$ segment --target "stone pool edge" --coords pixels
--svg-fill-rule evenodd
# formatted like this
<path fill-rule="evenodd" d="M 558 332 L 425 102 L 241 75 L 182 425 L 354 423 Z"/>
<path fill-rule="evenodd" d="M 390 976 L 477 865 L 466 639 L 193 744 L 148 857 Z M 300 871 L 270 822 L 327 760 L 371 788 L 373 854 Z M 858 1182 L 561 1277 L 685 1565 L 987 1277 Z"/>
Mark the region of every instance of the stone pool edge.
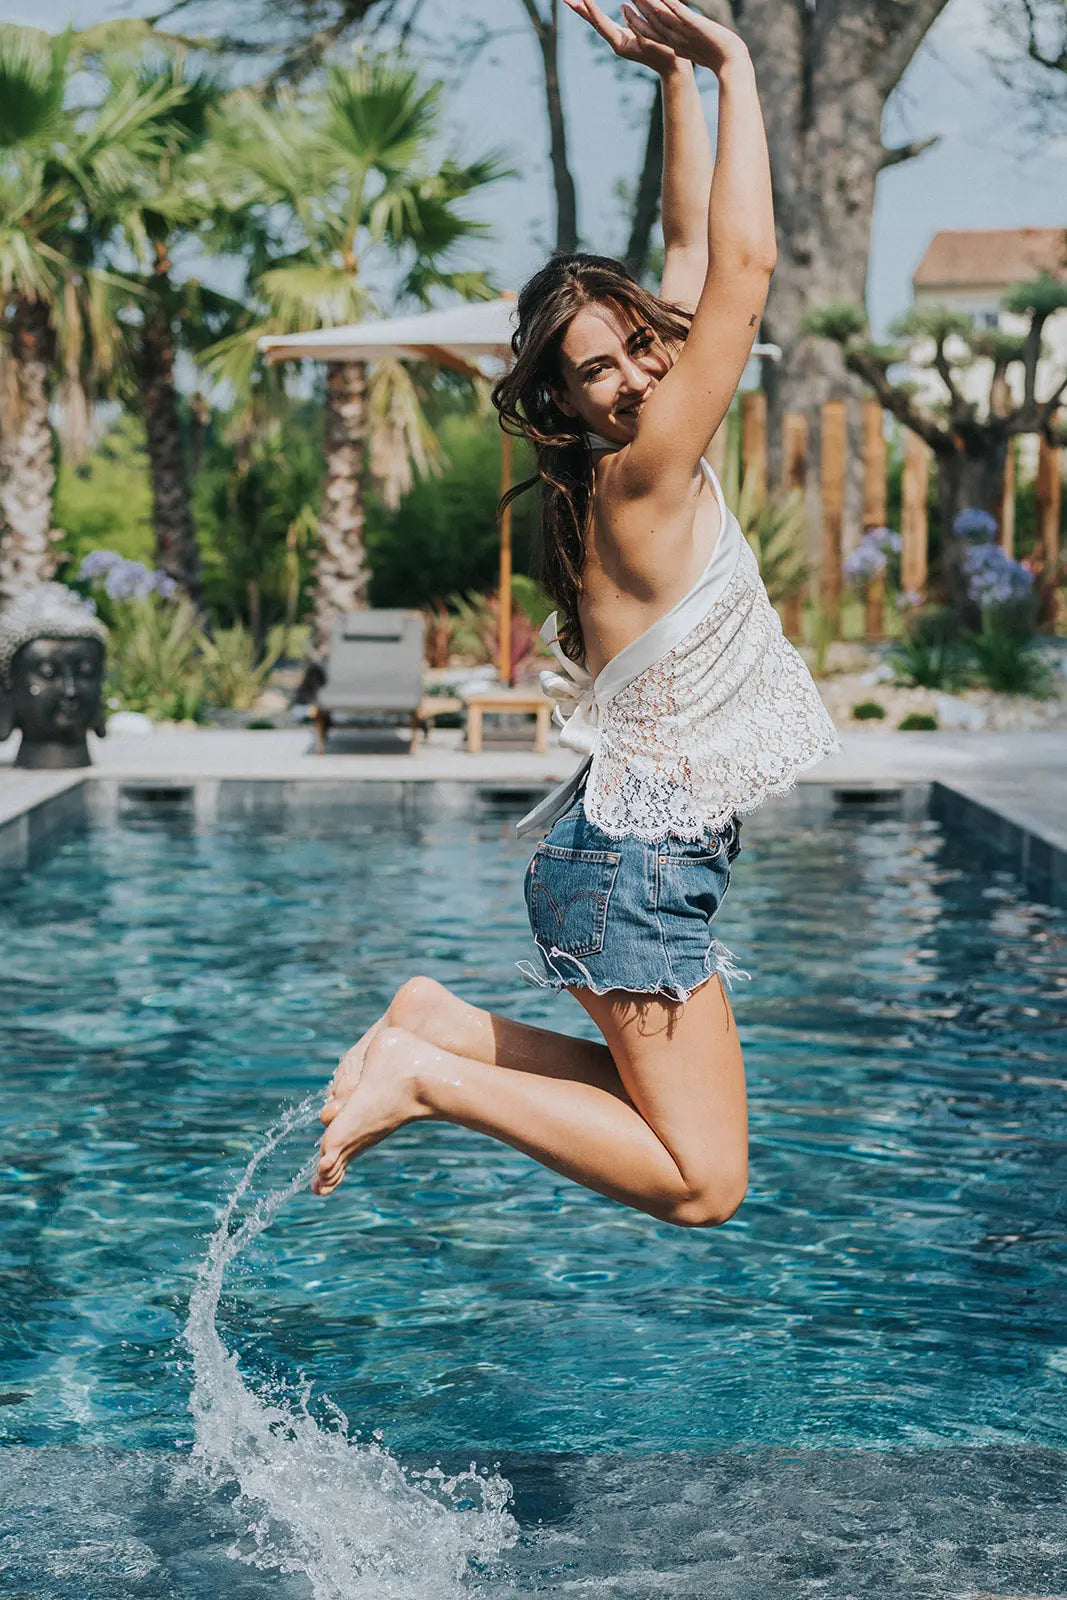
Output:
<path fill-rule="evenodd" d="M 18 782 L 0 783 L 0 870 L 24 870 L 54 832 L 83 820 L 112 821 L 128 809 L 149 804 L 195 816 L 198 821 L 252 819 L 312 804 L 324 807 L 390 806 L 413 821 L 431 815 L 470 814 L 472 789 L 479 808 L 531 802 L 548 788 L 541 773 L 520 776 L 470 771 L 462 776 L 336 776 L 280 778 L 266 775 L 180 777 L 172 773 L 122 776 L 97 768 L 76 772 L 18 774 Z M 1014 767 L 922 778 L 910 772 L 873 774 L 862 778 L 805 776 L 791 794 L 767 802 L 772 812 L 790 823 L 822 823 L 848 812 L 917 820 L 926 816 L 946 827 L 977 835 L 1039 897 L 1067 907 L 1067 764 L 1062 773 L 1055 762 L 1046 770 Z"/>

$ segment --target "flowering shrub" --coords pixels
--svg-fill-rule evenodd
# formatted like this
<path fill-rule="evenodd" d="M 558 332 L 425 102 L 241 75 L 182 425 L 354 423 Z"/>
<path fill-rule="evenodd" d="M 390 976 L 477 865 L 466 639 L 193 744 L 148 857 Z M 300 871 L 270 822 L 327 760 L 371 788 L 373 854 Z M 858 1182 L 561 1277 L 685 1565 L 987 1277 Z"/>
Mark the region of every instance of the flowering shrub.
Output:
<path fill-rule="evenodd" d="M 102 581 L 104 590 L 110 600 L 117 601 L 145 598 L 153 593 L 164 599 L 170 599 L 176 593 L 177 583 L 166 572 L 149 568 L 137 561 L 124 557 L 112 550 L 103 549 L 90 552 L 83 560 L 77 574 L 78 581 L 89 582 Z"/>
<path fill-rule="evenodd" d="M 998 544 L 972 544 L 964 552 L 961 565 L 966 578 L 968 595 L 974 603 L 983 608 L 1010 606 L 1028 600 L 1033 590 L 1033 575 L 1027 568 L 1006 555 Z"/>
<path fill-rule="evenodd" d="M 902 539 L 899 533 L 886 527 L 869 529 L 863 536 L 855 551 L 846 558 L 843 564 L 843 571 L 846 581 L 860 587 L 886 572 L 890 555 L 900 555 L 902 548 Z"/>
<path fill-rule="evenodd" d="M 998 532 L 998 526 L 995 518 L 987 511 L 977 508 L 967 508 L 959 513 L 953 521 L 952 530 L 955 537 L 960 540 L 975 545 L 986 545 L 995 540 Z"/>

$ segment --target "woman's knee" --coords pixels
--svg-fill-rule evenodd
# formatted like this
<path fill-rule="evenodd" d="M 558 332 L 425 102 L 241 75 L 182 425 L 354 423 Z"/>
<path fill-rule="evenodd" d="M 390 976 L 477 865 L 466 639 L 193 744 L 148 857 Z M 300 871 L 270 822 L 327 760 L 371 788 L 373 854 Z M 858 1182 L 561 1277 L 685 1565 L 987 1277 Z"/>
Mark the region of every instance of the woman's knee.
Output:
<path fill-rule="evenodd" d="M 386 1012 L 386 1024 L 419 1035 L 431 1017 L 439 1017 L 443 1008 L 456 999 L 441 983 L 429 977 L 418 975 L 408 979 L 395 994 Z"/>
<path fill-rule="evenodd" d="M 672 1209 L 666 1220 L 681 1228 L 710 1228 L 723 1225 L 735 1215 L 744 1201 L 747 1191 L 747 1170 L 691 1189 Z"/>

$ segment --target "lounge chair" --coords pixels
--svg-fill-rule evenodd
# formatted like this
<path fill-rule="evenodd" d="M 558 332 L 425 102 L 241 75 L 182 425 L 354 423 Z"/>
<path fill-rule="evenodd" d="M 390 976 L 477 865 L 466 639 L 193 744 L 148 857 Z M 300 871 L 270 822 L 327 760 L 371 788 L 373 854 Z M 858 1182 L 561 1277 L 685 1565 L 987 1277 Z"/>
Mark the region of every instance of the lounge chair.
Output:
<path fill-rule="evenodd" d="M 419 709 L 422 698 L 424 620 L 420 612 L 396 610 L 369 610 L 340 616 L 333 624 L 324 685 L 318 691 L 312 719 L 316 728 L 316 753 L 324 753 L 326 737 L 337 715 L 357 719 L 385 714 L 410 724 L 410 750 L 414 750 L 419 727 Z"/>

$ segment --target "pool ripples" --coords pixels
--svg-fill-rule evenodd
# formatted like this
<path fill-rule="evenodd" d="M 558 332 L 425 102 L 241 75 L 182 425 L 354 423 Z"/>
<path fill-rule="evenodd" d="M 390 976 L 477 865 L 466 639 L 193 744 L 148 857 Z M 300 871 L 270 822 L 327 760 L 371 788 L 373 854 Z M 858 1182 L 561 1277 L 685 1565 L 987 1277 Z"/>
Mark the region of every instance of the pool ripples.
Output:
<path fill-rule="evenodd" d="M 1038 904 L 930 823 L 855 825 L 783 833 L 752 823 L 723 911 L 721 935 L 756 978 L 733 991 L 750 1081 L 752 1189 L 736 1220 L 712 1234 L 684 1234 L 624 1211 L 463 1130 L 420 1125 L 366 1155 L 328 1206 L 298 1195 L 226 1284 L 218 1326 L 250 1374 L 308 1375 L 356 1421 L 373 1419 L 396 1449 L 709 1451 L 723 1447 L 1067 1444 L 1067 1234 L 1060 1171 L 1067 1137 L 1067 917 Z M 372 828 L 318 820 L 297 829 L 130 824 L 71 839 L 0 903 L 1 1090 L 0 1315 L 4 1388 L 28 1397 L 0 1411 L 7 1437 L 32 1444 L 180 1443 L 188 1438 L 188 1378 L 176 1343 L 196 1266 L 221 1195 L 279 1106 L 325 1082 L 339 1054 L 412 971 L 429 971 L 473 1001 L 546 1025 L 589 1031 L 576 1006 L 517 986 L 512 963 L 528 952 L 520 888 L 526 854 L 504 821 L 407 827 L 384 815 Z"/>

